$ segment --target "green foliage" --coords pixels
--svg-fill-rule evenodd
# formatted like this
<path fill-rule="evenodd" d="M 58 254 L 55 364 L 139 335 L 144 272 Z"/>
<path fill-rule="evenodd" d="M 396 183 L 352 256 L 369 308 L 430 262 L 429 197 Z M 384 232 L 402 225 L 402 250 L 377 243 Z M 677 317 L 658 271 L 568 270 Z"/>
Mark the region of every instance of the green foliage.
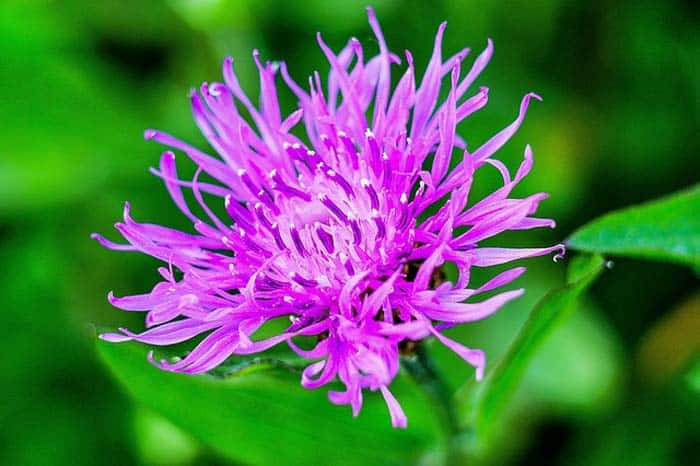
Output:
<path fill-rule="evenodd" d="M 614 407 L 619 397 L 622 387 L 620 374 L 623 364 L 622 346 L 615 332 L 599 309 L 583 293 L 576 301 L 570 316 L 563 319 L 553 330 L 537 350 L 524 375 L 515 394 L 512 408 L 516 412 L 525 399 L 529 405 L 538 403 L 540 410 L 546 415 L 570 416 L 585 419 L 594 418 Z"/>
<path fill-rule="evenodd" d="M 480 389 L 474 409 L 476 435 L 481 438 L 488 438 L 523 376 L 537 350 L 557 326 L 568 317 L 573 305 L 582 292 L 598 277 L 604 267 L 604 260 L 599 256 L 582 256 L 571 263 L 568 283 L 563 287 L 551 292 L 536 306 L 506 355 L 497 367 L 484 382 Z"/>
<path fill-rule="evenodd" d="M 700 396 L 700 356 L 698 356 L 692 365 L 687 374 L 686 379 L 688 385 L 691 391 Z"/>
<path fill-rule="evenodd" d="M 140 454 L 146 463 L 153 465 L 176 466 L 189 464 L 196 460 L 199 452 L 199 443 L 166 419 L 151 410 L 144 408 L 137 408 L 133 415 L 133 421 L 134 439 L 137 444 Z"/>
<path fill-rule="evenodd" d="M 700 263 L 700 184 L 689 189 L 648 203 L 613 212 L 593 221 L 576 231 L 567 241 L 569 247 L 583 251 L 603 253 L 676 262 L 697 267 Z"/>
<path fill-rule="evenodd" d="M 409 380 L 401 376 L 392 385 L 392 390 L 400 400 L 409 418 L 409 429 L 392 429 L 386 406 L 378 393 L 367 394 L 364 407 L 358 418 L 353 418 L 346 407 L 334 406 L 328 402 L 324 389 L 313 391 L 303 389 L 299 383 L 299 374 L 283 369 L 266 367 L 257 371 L 243 371 L 238 375 L 221 378 L 208 375 L 192 376 L 161 371 L 148 363 L 145 358 L 146 350 L 143 345 L 132 343 L 118 345 L 100 342 L 98 348 L 100 356 L 136 400 L 166 417 L 179 427 L 234 461 L 246 464 L 264 465 L 282 462 L 286 465 L 322 464 L 345 465 L 401 465 L 414 463 L 431 450 L 439 449 L 442 436 L 441 428 L 421 391 Z"/>
<path fill-rule="evenodd" d="M 656 393 L 647 393 L 640 391 L 627 401 L 620 413 L 598 429 L 588 431 L 566 452 L 572 466 L 654 466 L 668 464 L 679 465 L 688 465 L 697 463 L 697 440 L 700 435 L 700 398 L 684 382 L 683 377 L 675 377 Z"/>

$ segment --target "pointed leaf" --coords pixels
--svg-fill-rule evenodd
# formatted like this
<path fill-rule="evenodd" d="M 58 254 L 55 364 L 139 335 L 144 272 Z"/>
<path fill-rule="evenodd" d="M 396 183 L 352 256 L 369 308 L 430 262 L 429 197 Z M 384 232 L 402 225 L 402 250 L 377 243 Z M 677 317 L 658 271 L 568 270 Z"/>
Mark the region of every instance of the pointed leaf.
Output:
<path fill-rule="evenodd" d="M 270 464 L 300 465 L 306 464 L 360 465 L 373 464 L 402 465 L 414 463 L 430 449 L 440 446 L 442 433 L 426 398 L 414 384 L 400 375 L 390 387 L 410 418 L 407 430 L 392 428 L 386 406 L 379 393 L 367 393 L 362 411 L 358 418 L 353 418 L 348 407 L 331 405 L 324 390 L 306 390 L 300 386 L 299 375 L 289 370 L 269 367 L 254 371 L 244 371 L 233 377 L 219 378 L 209 375 L 192 376 L 162 371 L 149 364 L 145 359 L 146 347 L 135 343 L 114 344 L 98 342 L 98 352 L 119 381 L 136 400 L 160 413 L 180 428 L 238 463 L 255 465 Z"/>
<path fill-rule="evenodd" d="M 567 241 L 567 245 L 571 248 L 589 252 L 602 253 L 675 262 L 696 267 L 700 266 L 700 183 L 691 188 L 654 201 L 613 212 L 592 221 L 575 232 Z"/>
<path fill-rule="evenodd" d="M 600 256 L 584 256 L 575 258 L 569 268 L 569 277 L 565 286 L 551 292 L 543 298 L 533 310 L 508 352 L 491 374 L 488 376 L 479 390 L 473 412 L 478 437 L 486 439 L 499 418 L 518 385 L 537 350 L 556 327 L 569 315 L 578 296 L 596 279 L 603 269 L 604 261 Z"/>

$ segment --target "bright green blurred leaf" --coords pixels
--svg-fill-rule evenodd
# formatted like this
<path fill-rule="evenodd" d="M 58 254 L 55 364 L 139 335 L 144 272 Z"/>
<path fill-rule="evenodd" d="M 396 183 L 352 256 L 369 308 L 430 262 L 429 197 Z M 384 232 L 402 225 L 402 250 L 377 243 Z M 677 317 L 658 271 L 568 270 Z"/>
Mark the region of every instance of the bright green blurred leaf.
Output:
<path fill-rule="evenodd" d="M 384 402 L 379 394 L 366 394 L 363 410 L 358 418 L 353 418 L 348 408 L 331 405 L 323 390 L 311 391 L 300 387 L 298 374 L 279 369 L 268 369 L 223 379 L 206 375 L 194 376 L 165 372 L 150 365 L 145 359 L 146 348 L 137 344 L 114 344 L 98 342 L 98 350 L 102 358 L 135 399 L 158 412 L 183 429 L 234 461 L 246 464 L 275 464 L 296 465 L 309 464 L 364 465 L 372 464 L 403 465 L 415 463 L 430 450 L 440 447 L 442 434 L 436 418 L 425 397 L 416 386 L 402 376 L 397 377 L 391 388 L 410 418 L 408 430 L 393 429 Z"/>
<path fill-rule="evenodd" d="M 613 407 L 620 393 L 621 374 L 623 367 L 621 343 L 613 328 L 605 319 L 605 315 L 591 303 L 582 296 L 576 304 L 571 316 L 555 329 L 536 352 L 518 390 L 529 405 L 524 407 L 532 412 L 532 405 L 537 404 L 545 414 L 567 415 L 585 419 L 594 418 Z"/>
<path fill-rule="evenodd" d="M 696 394 L 700 395 L 700 357 L 698 357 L 692 365 L 688 372 L 686 376 L 686 380 L 691 390 Z"/>
<path fill-rule="evenodd" d="M 576 231 L 567 241 L 569 247 L 588 252 L 605 253 L 677 262 L 697 267 L 700 263 L 700 184 L 689 189 L 648 203 L 613 212 L 593 221 Z"/>
<path fill-rule="evenodd" d="M 198 453 L 198 443 L 180 429 L 175 426 L 169 421 L 151 410 L 139 407 L 134 413 L 133 422 L 134 435 L 140 456 L 147 465 L 174 466 L 192 464 Z"/>
<path fill-rule="evenodd" d="M 477 435 L 481 437 L 487 437 L 512 396 L 538 349 L 557 326 L 565 320 L 579 295 L 596 279 L 603 269 L 604 261 L 600 256 L 585 256 L 576 258 L 570 266 L 569 277 L 565 286 L 550 293 L 542 299 L 535 308 L 506 355 L 480 388 L 475 410 Z"/>

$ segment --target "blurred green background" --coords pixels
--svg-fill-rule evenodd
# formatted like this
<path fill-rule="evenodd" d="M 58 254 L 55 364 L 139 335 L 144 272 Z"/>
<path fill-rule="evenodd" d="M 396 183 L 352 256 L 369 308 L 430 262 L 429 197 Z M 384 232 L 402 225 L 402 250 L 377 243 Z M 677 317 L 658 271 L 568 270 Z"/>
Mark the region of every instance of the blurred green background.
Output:
<path fill-rule="evenodd" d="M 377 45 L 366 22 L 363 2 L 339 0 L 281 1 L 226 0 L 2 1 L 0 5 L 0 233 L 3 353 L 0 364 L 0 465 L 215 465 L 228 463 L 151 411 L 131 403 L 94 356 L 95 325 L 112 327 L 136 321 L 110 307 L 105 298 L 108 289 L 120 295 L 148 290 L 157 279 L 153 259 L 103 250 L 88 237 L 95 230 L 115 239 L 111 225 L 120 218 L 124 200 L 131 200 L 135 219 L 188 228 L 158 181 L 146 171 L 158 161 L 160 148 L 141 139 L 144 128 L 159 127 L 203 146 L 190 115 L 186 92 L 203 81 L 220 80 L 220 61 L 231 54 L 245 88 L 255 97 L 258 86 L 250 51 L 257 47 L 266 59 L 285 59 L 296 79 L 327 67 L 313 37 L 318 30 L 337 51 L 349 36 L 357 36 L 369 50 Z M 412 50 L 419 69 L 428 61 L 436 26 L 446 18 L 445 54 L 471 45 L 473 58 L 493 37 L 496 49 L 492 63 L 477 83 L 491 87 L 489 105 L 459 128 L 473 148 L 514 119 L 521 95 L 536 90 L 545 100 L 532 106 L 524 127 L 499 156 L 515 171 L 526 142 L 533 145 L 536 165 L 517 193 L 550 192 L 541 214 L 558 220 L 557 230 L 508 235 L 502 241 L 517 245 L 546 244 L 562 240 L 578 226 L 607 211 L 672 192 L 700 180 L 698 121 L 700 110 L 700 60 L 699 9 L 695 2 L 522 0 L 505 2 L 377 0 L 373 3 L 392 51 Z M 596 284 L 574 315 L 541 349 L 503 426 L 501 442 L 484 454 L 484 464 L 551 465 L 685 465 L 698 452 L 697 399 L 688 396 L 678 379 L 697 352 L 700 329 L 700 289 L 694 271 L 679 266 L 621 259 Z M 530 273 L 520 281 L 529 294 L 490 319 L 457 331 L 458 337 L 473 346 L 487 348 L 492 368 L 539 297 L 563 280 L 564 267 L 544 258 L 529 262 Z M 473 373 L 437 347 L 435 354 L 448 382 L 456 388 Z M 485 171 L 476 189 L 483 193 L 497 182 L 496 173 Z M 287 110 L 295 104 L 290 95 L 284 95 Z"/>

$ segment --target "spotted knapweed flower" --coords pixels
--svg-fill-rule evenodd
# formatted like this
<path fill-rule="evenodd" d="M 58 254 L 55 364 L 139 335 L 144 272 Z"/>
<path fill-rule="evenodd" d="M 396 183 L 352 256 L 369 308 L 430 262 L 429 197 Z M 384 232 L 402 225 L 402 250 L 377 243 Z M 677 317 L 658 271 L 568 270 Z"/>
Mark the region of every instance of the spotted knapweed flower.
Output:
<path fill-rule="evenodd" d="M 471 153 L 455 131 L 455 125 L 486 105 L 488 89 L 483 87 L 466 99 L 465 94 L 492 56 L 491 41 L 463 77 L 460 70 L 468 48 L 443 62 L 441 44 L 446 24 L 440 24 L 428 66 L 417 84 L 411 53 L 405 52 L 406 69 L 392 93 L 390 70 L 402 61 L 389 51 L 373 11 L 368 9 L 369 22 L 379 46 L 379 54 L 368 59 L 359 41 L 354 38 L 336 55 L 319 36 L 317 40 L 330 65 L 326 88 L 317 72 L 303 86 L 292 81 L 285 64 L 262 63 L 257 52 L 252 54 L 260 76 L 260 103 L 257 108 L 242 90 L 228 57 L 223 62 L 224 83 L 204 84 L 190 96 L 195 121 L 219 157 L 213 157 L 162 131 L 146 130 L 145 137 L 185 154 L 199 167 L 191 182 L 178 178 L 174 152 L 165 151 L 155 172 L 163 181 L 176 206 L 195 224 L 193 234 L 133 220 L 126 203 L 123 222 L 115 226 L 129 244 L 116 244 L 98 235 L 93 236 L 109 249 L 141 251 L 168 264 L 158 270 L 163 278 L 148 294 L 108 298 L 114 306 L 127 311 L 146 311 L 146 331 L 137 334 L 125 329 L 100 336 L 110 342 L 133 340 L 153 345 L 171 345 L 206 334 L 191 352 L 175 362 L 149 360 L 164 370 L 191 373 L 208 372 L 233 355 L 258 353 L 282 342 L 310 362 L 301 375 L 301 384 L 310 390 L 339 379 L 347 389 L 328 393 L 333 404 L 350 404 L 356 416 L 362 406 L 362 389 L 379 390 L 387 403 L 393 426 L 406 427 L 406 416 L 388 388 L 399 369 L 399 347 L 433 336 L 475 367 L 477 380 L 483 377 L 486 355 L 442 335 L 444 328 L 485 318 L 522 293 L 522 289 L 501 292 L 480 301 L 475 296 L 503 287 L 525 271 L 521 266 L 502 272 L 483 285 L 470 288 L 470 267 L 486 267 L 563 250 L 563 246 L 527 249 L 479 247 L 481 241 L 505 231 L 555 226 L 553 220 L 531 217 L 547 194 L 539 193 L 521 199 L 509 197 L 514 186 L 530 171 L 533 161 L 529 146 L 515 177 L 493 155 L 519 128 L 533 94 L 524 96 L 517 119 Z M 504 186 L 469 206 L 468 197 L 475 171 L 487 163 L 500 171 Z M 281 113 L 275 80 L 277 71 L 299 102 L 299 108 L 284 118 Z M 255 333 L 268 321 L 286 318 L 286 329 L 273 337 L 259 338 Z M 441 278 L 441 268 L 447 261 L 456 265 L 458 275 L 454 284 Z M 224 205 L 227 217 L 217 216 L 203 199 L 205 194 Z M 182 190 L 190 190 L 201 214 L 192 211 Z M 309 335 L 315 346 L 303 348 L 298 338 Z M 438 101 L 444 80 L 450 85 L 445 101 Z M 214 180 L 199 181 L 202 172 Z M 458 161 L 450 171 L 453 154 Z"/>

